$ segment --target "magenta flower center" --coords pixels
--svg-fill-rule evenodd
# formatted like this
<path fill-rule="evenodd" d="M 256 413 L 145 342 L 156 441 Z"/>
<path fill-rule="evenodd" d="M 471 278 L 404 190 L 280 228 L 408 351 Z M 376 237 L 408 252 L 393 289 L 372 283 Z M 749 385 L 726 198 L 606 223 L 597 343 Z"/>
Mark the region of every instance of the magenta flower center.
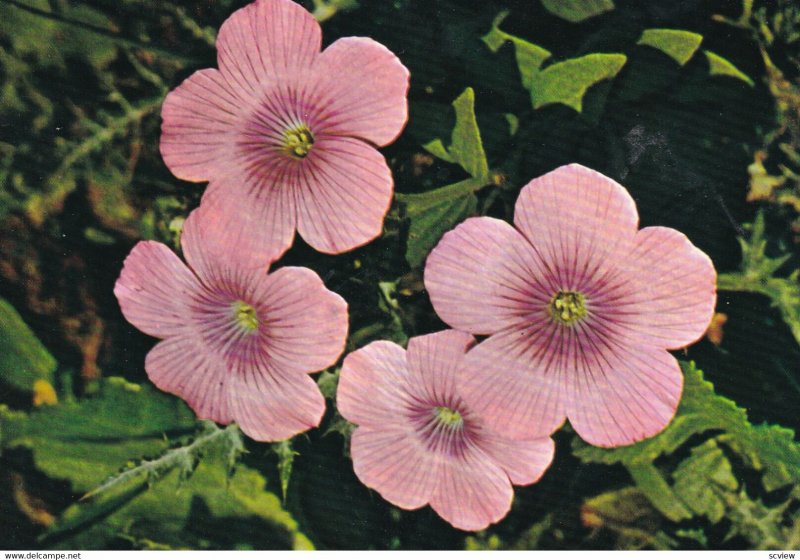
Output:
<path fill-rule="evenodd" d="M 581 293 L 573 291 L 560 291 L 554 295 L 549 305 L 550 313 L 553 319 L 565 325 L 572 325 L 583 319 L 587 314 L 587 310 L 585 298 Z"/>
<path fill-rule="evenodd" d="M 237 301 L 232 304 L 234 318 L 238 326 L 246 332 L 253 332 L 258 329 L 259 323 L 256 311 L 252 306 L 242 301 Z"/>
<path fill-rule="evenodd" d="M 306 157 L 310 152 L 314 143 L 314 138 L 309 128 L 306 125 L 302 124 L 287 129 L 284 133 L 283 143 L 282 147 L 284 152 L 288 155 L 295 158 L 302 159 Z"/>

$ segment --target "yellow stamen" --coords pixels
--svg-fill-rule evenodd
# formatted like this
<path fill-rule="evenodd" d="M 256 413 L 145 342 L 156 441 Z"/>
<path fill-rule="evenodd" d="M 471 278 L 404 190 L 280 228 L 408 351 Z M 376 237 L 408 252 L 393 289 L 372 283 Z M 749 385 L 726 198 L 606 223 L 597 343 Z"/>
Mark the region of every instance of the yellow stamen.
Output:
<path fill-rule="evenodd" d="M 314 142 L 314 138 L 311 132 L 306 125 L 299 125 L 289 129 L 284 134 L 284 140 L 283 149 L 286 154 L 292 157 L 300 159 L 306 158 L 313 146 Z"/>
<path fill-rule="evenodd" d="M 443 406 L 439 406 L 434 409 L 437 420 L 448 427 L 452 428 L 461 426 L 463 423 L 463 418 L 458 411 Z"/>
<path fill-rule="evenodd" d="M 241 301 L 236 301 L 233 305 L 234 317 L 239 326 L 248 332 L 252 332 L 258 330 L 259 323 L 255 309 L 251 306 Z"/>
<path fill-rule="evenodd" d="M 584 318 L 587 314 L 586 302 L 584 297 L 580 292 L 566 291 L 559 291 L 552 299 L 549 307 L 551 315 L 556 321 L 566 325 L 572 325 Z"/>

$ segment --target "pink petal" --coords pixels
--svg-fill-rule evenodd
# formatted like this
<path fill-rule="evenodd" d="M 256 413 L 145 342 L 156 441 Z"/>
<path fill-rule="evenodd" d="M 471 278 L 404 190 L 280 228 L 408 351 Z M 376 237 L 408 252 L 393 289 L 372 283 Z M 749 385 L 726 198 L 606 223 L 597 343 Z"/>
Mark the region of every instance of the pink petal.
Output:
<path fill-rule="evenodd" d="M 220 69 L 227 79 L 239 90 L 250 91 L 257 95 L 265 83 L 282 81 L 300 72 L 305 72 L 321 49 L 321 28 L 310 13 L 292 0 L 257 0 L 234 13 L 221 26 L 217 37 L 218 62 Z"/>
<path fill-rule="evenodd" d="M 705 333 L 713 314 L 716 300 L 716 273 L 710 258 L 692 244 L 685 235 L 673 229 L 661 227 L 650 227 L 641 230 L 636 236 L 634 249 L 624 268 L 632 293 L 618 302 L 612 314 L 613 319 L 622 325 L 636 344 L 644 344 L 664 348 L 679 348 L 693 343 Z"/>
<path fill-rule="evenodd" d="M 382 429 L 393 420 L 402 421 L 401 416 L 408 398 L 408 374 L 405 349 L 391 342 L 385 341 L 376 341 L 348 355 L 345 359 L 341 370 L 336 399 L 338 410 L 346 419 L 357 424 L 376 429 Z"/>
<path fill-rule="evenodd" d="M 247 102 L 237 90 L 215 69 L 205 69 L 194 73 L 179 86 L 166 96 L 162 109 L 162 133 L 160 143 L 160 150 L 166 164 L 177 177 L 189 181 L 206 181 L 224 173 L 230 165 L 236 136 L 246 113 L 245 109 Z"/>
<path fill-rule="evenodd" d="M 440 516 L 459 529 L 467 531 L 481 530 L 505 517 L 510 509 L 513 497 L 513 491 L 508 477 L 505 472 L 486 455 L 475 447 L 467 450 L 463 456 L 443 463 L 438 477 L 439 483 L 430 501 L 430 505 Z"/>
<path fill-rule="evenodd" d="M 225 425 L 233 420 L 228 406 L 227 394 L 231 373 L 225 363 L 208 350 L 197 334 L 188 333 L 161 341 L 146 356 L 145 369 L 150 379 L 159 389 L 183 398 L 200 419 L 209 419 Z"/>
<path fill-rule="evenodd" d="M 362 483 L 380 493 L 383 498 L 393 504 L 404 509 L 415 509 L 426 505 L 430 500 L 440 476 L 440 468 L 433 454 L 427 452 L 414 442 L 407 431 L 398 426 L 382 426 L 379 430 L 360 426 L 353 434 L 351 442 L 351 452 L 355 473 Z"/>
<path fill-rule="evenodd" d="M 638 225 L 638 214 L 633 200 L 625 188 L 602 174 L 577 164 L 571 164 L 557 169 L 528 183 L 522 190 L 515 206 L 515 224 L 527 238 L 550 268 L 549 276 L 559 283 L 558 289 L 578 289 L 594 280 L 602 279 L 621 259 L 629 254 Z"/>
<path fill-rule="evenodd" d="M 211 232 L 206 237 L 216 239 L 213 250 L 206 251 L 210 257 L 221 252 L 224 257 L 222 261 L 210 258 L 205 265 L 214 267 L 212 263 L 223 263 L 248 270 L 259 269 L 264 270 L 290 247 L 294 239 L 296 216 L 294 191 L 290 185 L 270 175 L 259 178 L 253 175 L 237 172 L 224 179 L 210 182 L 201 203 L 206 223 L 203 227 Z M 190 247 L 186 257 L 192 267 L 204 267 L 193 251 L 189 240 Z M 214 270 L 207 270 L 208 274 L 214 274 Z"/>
<path fill-rule="evenodd" d="M 544 330 L 534 334 L 524 331 L 510 331 L 494 335 L 468 352 L 464 364 L 464 371 L 458 382 L 459 392 L 467 404 L 485 423 L 492 430 L 512 439 L 534 439 L 551 435 L 563 422 L 566 415 L 565 402 L 566 398 L 565 389 L 566 381 L 571 372 L 567 370 L 567 363 L 557 353 L 548 350 L 549 340 Z"/>
<path fill-rule="evenodd" d="M 427 335 L 414 337 L 409 340 L 407 354 L 409 377 L 409 385 L 423 402 L 445 402 L 456 396 L 456 379 L 462 372 L 462 362 L 467 349 L 475 343 L 473 336 L 464 332 L 452 330 L 447 330 Z"/>
<path fill-rule="evenodd" d="M 322 136 L 317 139 L 309 156 L 302 164 L 306 164 L 296 186 L 298 201 L 298 230 L 304 240 L 320 252 L 338 254 L 365 244 L 381 234 L 384 217 L 388 211 L 393 194 L 393 179 L 385 160 L 377 150 L 361 141 L 350 138 Z"/>
<path fill-rule="evenodd" d="M 309 269 L 300 267 L 284 267 L 266 276 L 256 289 L 252 299 L 263 303 L 265 311 L 266 337 L 267 343 L 266 352 L 270 360 L 291 371 L 316 372 L 334 364 L 344 350 L 348 327 L 347 303 L 337 294 L 327 289 L 318 275 Z"/>
<path fill-rule="evenodd" d="M 245 434 L 258 441 L 278 441 L 287 439 L 319 425 L 325 410 L 325 400 L 314 381 L 308 375 L 284 370 L 280 364 L 269 362 L 265 359 L 248 364 L 244 362 L 239 364 L 240 369 L 232 373 L 227 384 L 228 388 L 228 403 L 233 417 Z"/>
<path fill-rule="evenodd" d="M 320 122 L 326 134 L 358 137 L 379 146 L 387 145 L 397 137 L 405 125 L 408 116 L 407 95 L 409 87 L 409 71 L 392 52 L 372 39 L 360 37 L 347 37 L 338 40 L 326 48 L 316 61 L 313 69 L 319 106 L 324 107 Z"/>
<path fill-rule="evenodd" d="M 566 408 L 570 422 L 579 435 L 590 444 L 605 447 L 613 447 L 631 444 L 654 435 L 661 431 L 673 417 L 677 408 L 682 390 L 683 379 L 677 360 L 665 350 L 641 347 L 620 347 L 588 357 L 586 362 L 580 363 L 578 374 L 569 388 L 570 398 Z"/>
<path fill-rule="evenodd" d="M 193 296 L 201 292 L 202 288 L 197 279 L 174 253 L 163 244 L 151 241 L 137 243 L 126 259 L 119 278 L 115 285 L 114 291 L 125 318 L 140 330 L 151 336 L 163 338 L 185 331 L 189 320 L 188 315 Z"/>
<path fill-rule="evenodd" d="M 513 440 L 493 434 L 487 434 L 481 441 L 481 449 L 489 455 L 507 474 L 514 485 L 524 485 L 531 484 L 539 480 L 552 462 L 555 450 L 554 441 L 549 437 L 530 440 Z"/>
<path fill-rule="evenodd" d="M 506 222 L 492 218 L 469 218 L 453 230 L 446 233 L 427 259 L 424 275 L 425 285 L 437 314 L 452 327 L 476 334 L 491 334 L 519 324 L 537 307 L 544 310 L 553 290 L 542 285 L 540 278 L 544 275 L 542 264 L 524 237 Z"/>

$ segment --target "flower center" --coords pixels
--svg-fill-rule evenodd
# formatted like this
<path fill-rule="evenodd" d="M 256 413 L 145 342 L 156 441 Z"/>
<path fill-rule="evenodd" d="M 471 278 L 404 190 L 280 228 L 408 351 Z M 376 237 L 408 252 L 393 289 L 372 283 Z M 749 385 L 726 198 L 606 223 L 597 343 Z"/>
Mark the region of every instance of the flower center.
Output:
<path fill-rule="evenodd" d="M 451 429 L 460 428 L 463 424 L 463 417 L 458 411 L 444 406 L 438 406 L 434 408 L 434 414 L 438 423 L 443 426 Z"/>
<path fill-rule="evenodd" d="M 287 129 L 284 133 L 283 151 L 288 155 L 294 158 L 303 159 L 308 155 L 312 148 L 314 143 L 314 137 L 309 129 L 306 125 L 303 124 Z"/>
<path fill-rule="evenodd" d="M 259 323 L 256 311 L 252 306 L 242 301 L 237 301 L 232 304 L 234 318 L 237 325 L 247 332 L 253 332 L 258 329 Z"/>
<path fill-rule="evenodd" d="M 584 318 L 587 314 L 585 299 L 581 293 L 572 291 L 559 291 L 552 299 L 550 303 L 550 313 L 554 320 L 566 325 L 572 325 Z"/>

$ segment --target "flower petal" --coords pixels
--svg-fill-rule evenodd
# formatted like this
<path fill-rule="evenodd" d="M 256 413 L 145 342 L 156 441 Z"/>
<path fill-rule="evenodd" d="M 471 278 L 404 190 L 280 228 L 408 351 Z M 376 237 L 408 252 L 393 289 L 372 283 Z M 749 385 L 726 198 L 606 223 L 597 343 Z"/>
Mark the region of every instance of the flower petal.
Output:
<path fill-rule="evenodd" d="M 160 342 L 146 356 L 145 369 L 150 379 L 159 389 L 176 395 L 185 400 L 199 418 L 212 420 L 225 425 L 233 420 L 228 406 L 227 391 L 231 373 L 225 363 L 208 350 L 199 337 L 193 334 L 186 333 Z"/>
<path fill-rule="evenodd" d="M 266 327 L 265 338 L 267 342 L 266 352 L 270 359 L 284 368 L 305 373 L 319 371 L 334 364 L 344 350 L 348 327 L 347 302 L 337 294 L 327 289 L 318 275 L 310 269 L 299 267 L 284 267 L 267 275 L 254 292 L 254 301 L 261 302 L 265 315 L 264 320 Z"/>
<path fill-rule="evenodd" d="M 351 441 L 351 452 L 355 473 L 362 483 L 380 493 L 383 498 L 393 504 L 404 509 L 416 509 L 428 504 L 440 478 L 440 468 L 432 454 L 426 452 L 413 441 L 407 431 L 398 426 L 382 426 L 379 430 L 361 426 L 353 433 Z"/>
<path fill-rule="evenodd" d="M 510 510 L 513 497 L 513 490 L 507 474 L 485 454 L 476 448 L 469 448 L 460 458 L 442 463 L 439 483 L 430 501 L 430 505 L 440 516 L 459 529 L 467 531 L 475 531 L 484 529 L 490 524 L 500 521 Z"/>
<path fill-rule="evenodd" d="M 409 340 L 407 354 L 410 388 L 424 402 L 450 402 L 456 394 L 456 379 L 461 373 L 463 360 L 467 349 L 475 343 L 474 336 L 461 331 L 447 330 L 427 335 L 414 337 Z"/>
<path fill-rule="evenodd" d="M 197 279 L 179 258 L 166 246 L 157 242 L 145 241 L 137 244 L 125 260 L 120 276 L 115 285 L 114 291 L 125 318 L 140 330 L 151 336 L 162 338 L 176 334 L 186 329 L 188 318 L 188 311 L 193 295 L 197 294 L 203 289 Z"/>
<path fill-rule="evenodd" d="M 320 125 L 326 134 L 358 137 L 379 146 L 390 144 L 400 133 L 408 118 L 407 96 L 409 87 L 409 71 L 392 52 L 372 39 L 361 37 L 347 37 L 338 40 L 326 48 L 316 60 L 313 72 L 315 72 L 317 105 L 324 108 L 320 115 Z"/>
<path fill-rule="evenodd" d="M 247 105 L 247 101 L 226 80 L 216 69 L 205 69 L 194 73 L 179 86 L 167 95 L 162 107 L 162 132 L 160 142 L 160 150 L 166 164 L 174 175 L 184 180 L 197 182 L 209 180 L 225 173 L 230 164 L 235 145 L 235 140 L 246 112 L 242 109 Z"/>
<path fill-rule="evenodd" d="M 535 333 L 527 331 L 512 331 L 494 335 L 468 352 L 464 362 L 464 373 L 458 380 L 458 389 L 465 402 L 492 430 L 511 439 L 531 439 L 549 436 L 562 424 L 566 416 L 565 405 L 565 388 L 568 372 L 560 352 L 552 352 L 549 334 L 543 329 Z"/>
<path fill-rule="evenodd" d="M 643 347 L 620 347 L 613 350 L 609 348 L 586 357 L 579 367 L 574 385 L 570 385 L 567 412 L 571 424 L 577 433 L 590 444 L 605 447 L 613 447 L 631 444 L 657 434 L 669 423 L 676 411 L 682 391 L 683 379 L 677 360 L 665 350 Z"/>
<path fill-rule="evenodd" d="M 528 440 L 512 440 L 492 433 L 484 436 L 481 441 L 480 448 L 505 470 L 513 485 L 527 485 L 538 481 L 551 464 L 554 456 L 555 448 L 554 442 L 550 437 Z"/>
<path fill-rule="evenodd" d="M 249 270 L 264 270 L 290 247 L 294 239 L 296 216 L 294 193 L 291 185 L 272 175 L 260 178 L 244 173 L 236 173 L 224 180 L 212 181 L 206 190 L 201 203 L 205 235 L 214 245 L 193 252 L 193 242 L 188 240 L 189 252 L 185 252 L 187 260 L 199 275 L 207 274 L 210 279 L 219 274 L 219 266 Z M 199 257 L 201 251 L 208 255 L 203 263 Z M 221 255 L 221 259 L 213 256 Z"/>
<path fill-rule="evenodd" d="M 320 252 L 338 254 L 365 244 L 381 234 L 383 221 L 391 202 L 393 190 L 393 179 L 384 157 L 374 148 L 359 140 L 350 138 L 323 136 L 318 138 L 308 158 L 303 162 L 303 174 L 298 176 L 298 232 L 310 245 Z"/>
<path fill-rule="evenodd" d="M 638 214 L 633 200 L 625 188 L 602 174 L 577 164 L 571 164 L 557 169 L 528 183 L 522 190 L 516 203 L 514 222 L 547 264 L 551 281 L 558 283 L 558 289 L 576 290 L 603 278 L 610 270 L 614 270 L 618 261 L 629 254 L 638 225 Z"/>
<path fill-rule="evenodd" d="M 380 430 L 394 419 L 400 421 L 404 406 L 408 399 L 408 376 L 406 352 L 403 348 L 389 341 L 377 341 L 349 354 L 345 359 L 341 370 L 336 399 L 338 410 L 346 419 L 357 424 Z"/>
<path fill-rule="evenodd" d="M 222 25 L 217 36 L 218 63 L 221 71 L 229 81 L 242 91 L 250 91 L 257 95 L 264 83 L 282 81 L 309 67 L 321 49 L 321 28 L 309 12 L 292 0 L 258 0 L 236 11 Z"/>
<path fill-rule="evenodd" d="M 309 375 L 284 370 L 281 365 L 265 359 L 257 362 L 240 362 L 238 371 L 234 371 L 227 383 L 229 407 L 233 417 L 245 434 L 258 441 L 278 441 L 290 438 L 311 428 L 318 426 L 325 411 L 325 400 L 313 379 Z"/>
<path fill-rule="evenodd" d="M 476 334 L 491 334 L 519 324 L 533 313 L 542 313 L 551 297 L 551 289 L 539 280 L 544 274 L 541 263 L 524 237 L 506 222 L 492 218 L 480 217 L 467 220 L 445 235 L 428 257 L 424 273 L 424 282 L 434 308 L 439 316 L 452 327 Z"/>
<path fill-rule="evenodd" d="M 635 239 L 635 246 L 624 270 L 633 293 L 617 302 L 612 315 L 613 320 L 621 324 L 636 343 L 665 348 L 679 348 L 693 343 L 705 333 L 713 315 L 716 298 L 716 273 L 710 258 L 691 243 L 685 235 L 673 229 L 662 227 L 651 227 L 640 230 Z"/>

